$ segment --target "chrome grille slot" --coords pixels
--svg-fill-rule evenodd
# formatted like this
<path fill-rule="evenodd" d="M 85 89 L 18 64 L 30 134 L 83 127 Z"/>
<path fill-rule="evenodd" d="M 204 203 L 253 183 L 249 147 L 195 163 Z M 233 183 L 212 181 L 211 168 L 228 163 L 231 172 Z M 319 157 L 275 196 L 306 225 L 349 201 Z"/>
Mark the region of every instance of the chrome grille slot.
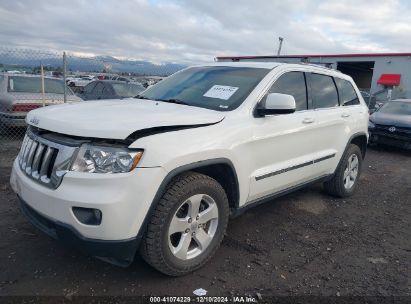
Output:
<path fill-rule="evenodd" d="M 43 154 L 44 151 L 46 146 L 44 144 L 40 143 L 39 143 L 35 154 L 33 159 L 32 168 L 32 175 L 34 178 L 38 178 L 39 177 L 39 173 L 40 165 L 42 160 Z"/>
<path fill-rule="evenodd" d="M 47 147 L 42 163 L 39 174 L 42 178 L 48 178 L 47 175 L 51 161 L 51 160 L 53 153 L 53 148 L 49 147 Z"/>
<path fill-rule="evenodd" d="M 60 184 L 65 174 L 70 168 L 72 158 L 75 152 L 78 147 L 66 146 L 46 139 L 27 130 L 27 133 L 23 141 L 20 152 L 18 156 L 18 162 L 23 172 L 30 178 L 50 188 L 57 188 Z"/>
<path fill-rule="evenodd" d="M 31 174 L 31 172 L 33 160 L 34 155 L 36 150 L 39 143 L 35 141 L 32 141 L 31 147 L 27 155 L 27 159 L 26 166 L 25 170 L 27 174 Z"/>

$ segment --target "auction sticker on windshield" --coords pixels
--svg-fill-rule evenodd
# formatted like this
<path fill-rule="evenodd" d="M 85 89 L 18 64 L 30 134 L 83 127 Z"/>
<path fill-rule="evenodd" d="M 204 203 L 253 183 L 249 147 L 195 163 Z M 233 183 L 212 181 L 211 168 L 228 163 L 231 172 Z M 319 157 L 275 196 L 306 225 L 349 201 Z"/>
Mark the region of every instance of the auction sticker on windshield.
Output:
<path fill-rule="evenodd" d="M 228 100 L 238 89 L 238 87 L 226 86 L 218 85 L 214 85 L 203 95 L 204 97 L 215 98 L 224 100 Z"/>

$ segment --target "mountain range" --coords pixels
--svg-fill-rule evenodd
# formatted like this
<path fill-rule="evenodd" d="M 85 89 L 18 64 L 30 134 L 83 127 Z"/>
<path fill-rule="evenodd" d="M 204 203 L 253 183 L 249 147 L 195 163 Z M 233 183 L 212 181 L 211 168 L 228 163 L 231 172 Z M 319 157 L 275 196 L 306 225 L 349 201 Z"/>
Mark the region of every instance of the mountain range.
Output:
<path fill-rule="evenodd" d="M 81 57 L 70 53 L 66 58 L 66 67 L 68 71 L 89 72 L 99 72 L 124 73 L 131 73 L 135 75 L 146 75 L 167 76 L 177 71 L 182 69 L 187 66 L 181 64 L 165 62 L 166 63 L 156 64 L 149 61 L 125 59 L 119 59 L 112 56 Z M 16 69 L 29 71 L 41 65 L 48 70 L 61 69 L 63 65 L 63 55 L 58 53 L 37 51 L 36 50 L 0 49 L 0 69 L 7 70 L 14 70 Z"/>

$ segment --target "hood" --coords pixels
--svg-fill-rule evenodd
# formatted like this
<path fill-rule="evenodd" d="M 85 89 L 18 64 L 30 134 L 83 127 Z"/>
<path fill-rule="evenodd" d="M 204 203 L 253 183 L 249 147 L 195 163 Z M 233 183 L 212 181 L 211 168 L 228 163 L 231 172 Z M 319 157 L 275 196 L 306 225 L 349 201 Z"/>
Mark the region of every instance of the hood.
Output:
<path fill-rule="evenodd" d="M 409 115 L 401 115 L 391 114 L 379 112 L 375 112 L 370 116 L 370 120 L 375 124 L 388 125 L 392 126 L 391 125 L 399 127 L 411 127 L 411 116 Z"/>
<path fill-rule="evenodd" d="M 29 112 L 26 118 L 26 122 L 30 125 L 43 129 L 63 134 L 75 136 L 114 139 L 125 139 L 131 134 L 137 131 L 152 128 L 164 127 L 193 126 L 207 124 L 213 124 L 221 121 L 224 117 L 223 113 L 212 110 L 190 106 L 130 98 L 126 99 L 98 101 L 86 101 L 78 103 L 66 104 L 46 107 Z"/>

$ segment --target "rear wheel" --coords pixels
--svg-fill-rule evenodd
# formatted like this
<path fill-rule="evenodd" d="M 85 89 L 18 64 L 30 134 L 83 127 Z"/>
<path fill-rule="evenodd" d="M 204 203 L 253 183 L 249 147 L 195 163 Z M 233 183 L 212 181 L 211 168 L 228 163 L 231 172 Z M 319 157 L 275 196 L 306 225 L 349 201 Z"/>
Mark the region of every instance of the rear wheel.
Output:
<path fill-rule="evenodd" d="M 227 196 L 221 185 L 209 176 L 193 172 L 189 172 L 181 175 L 172 181 L 157 206 L 152 216 L 141 248 L 143 257 L 148 263 L 161 272 L 171 276 L 184 275 L 201 267 L 214 255 L 222 240 L 227 226 L 229 213 Z"/>
<path fill-rule="evenodd" d="M 353 194 L 357 184 L 361 170 L 362 160 L 362 154 L 360 148 L 356 145 L 350 144 L 341 161 L 332 179 L 324 183 L 324 187 L 327 193 L 339 197 L 347 197 Z"/>

